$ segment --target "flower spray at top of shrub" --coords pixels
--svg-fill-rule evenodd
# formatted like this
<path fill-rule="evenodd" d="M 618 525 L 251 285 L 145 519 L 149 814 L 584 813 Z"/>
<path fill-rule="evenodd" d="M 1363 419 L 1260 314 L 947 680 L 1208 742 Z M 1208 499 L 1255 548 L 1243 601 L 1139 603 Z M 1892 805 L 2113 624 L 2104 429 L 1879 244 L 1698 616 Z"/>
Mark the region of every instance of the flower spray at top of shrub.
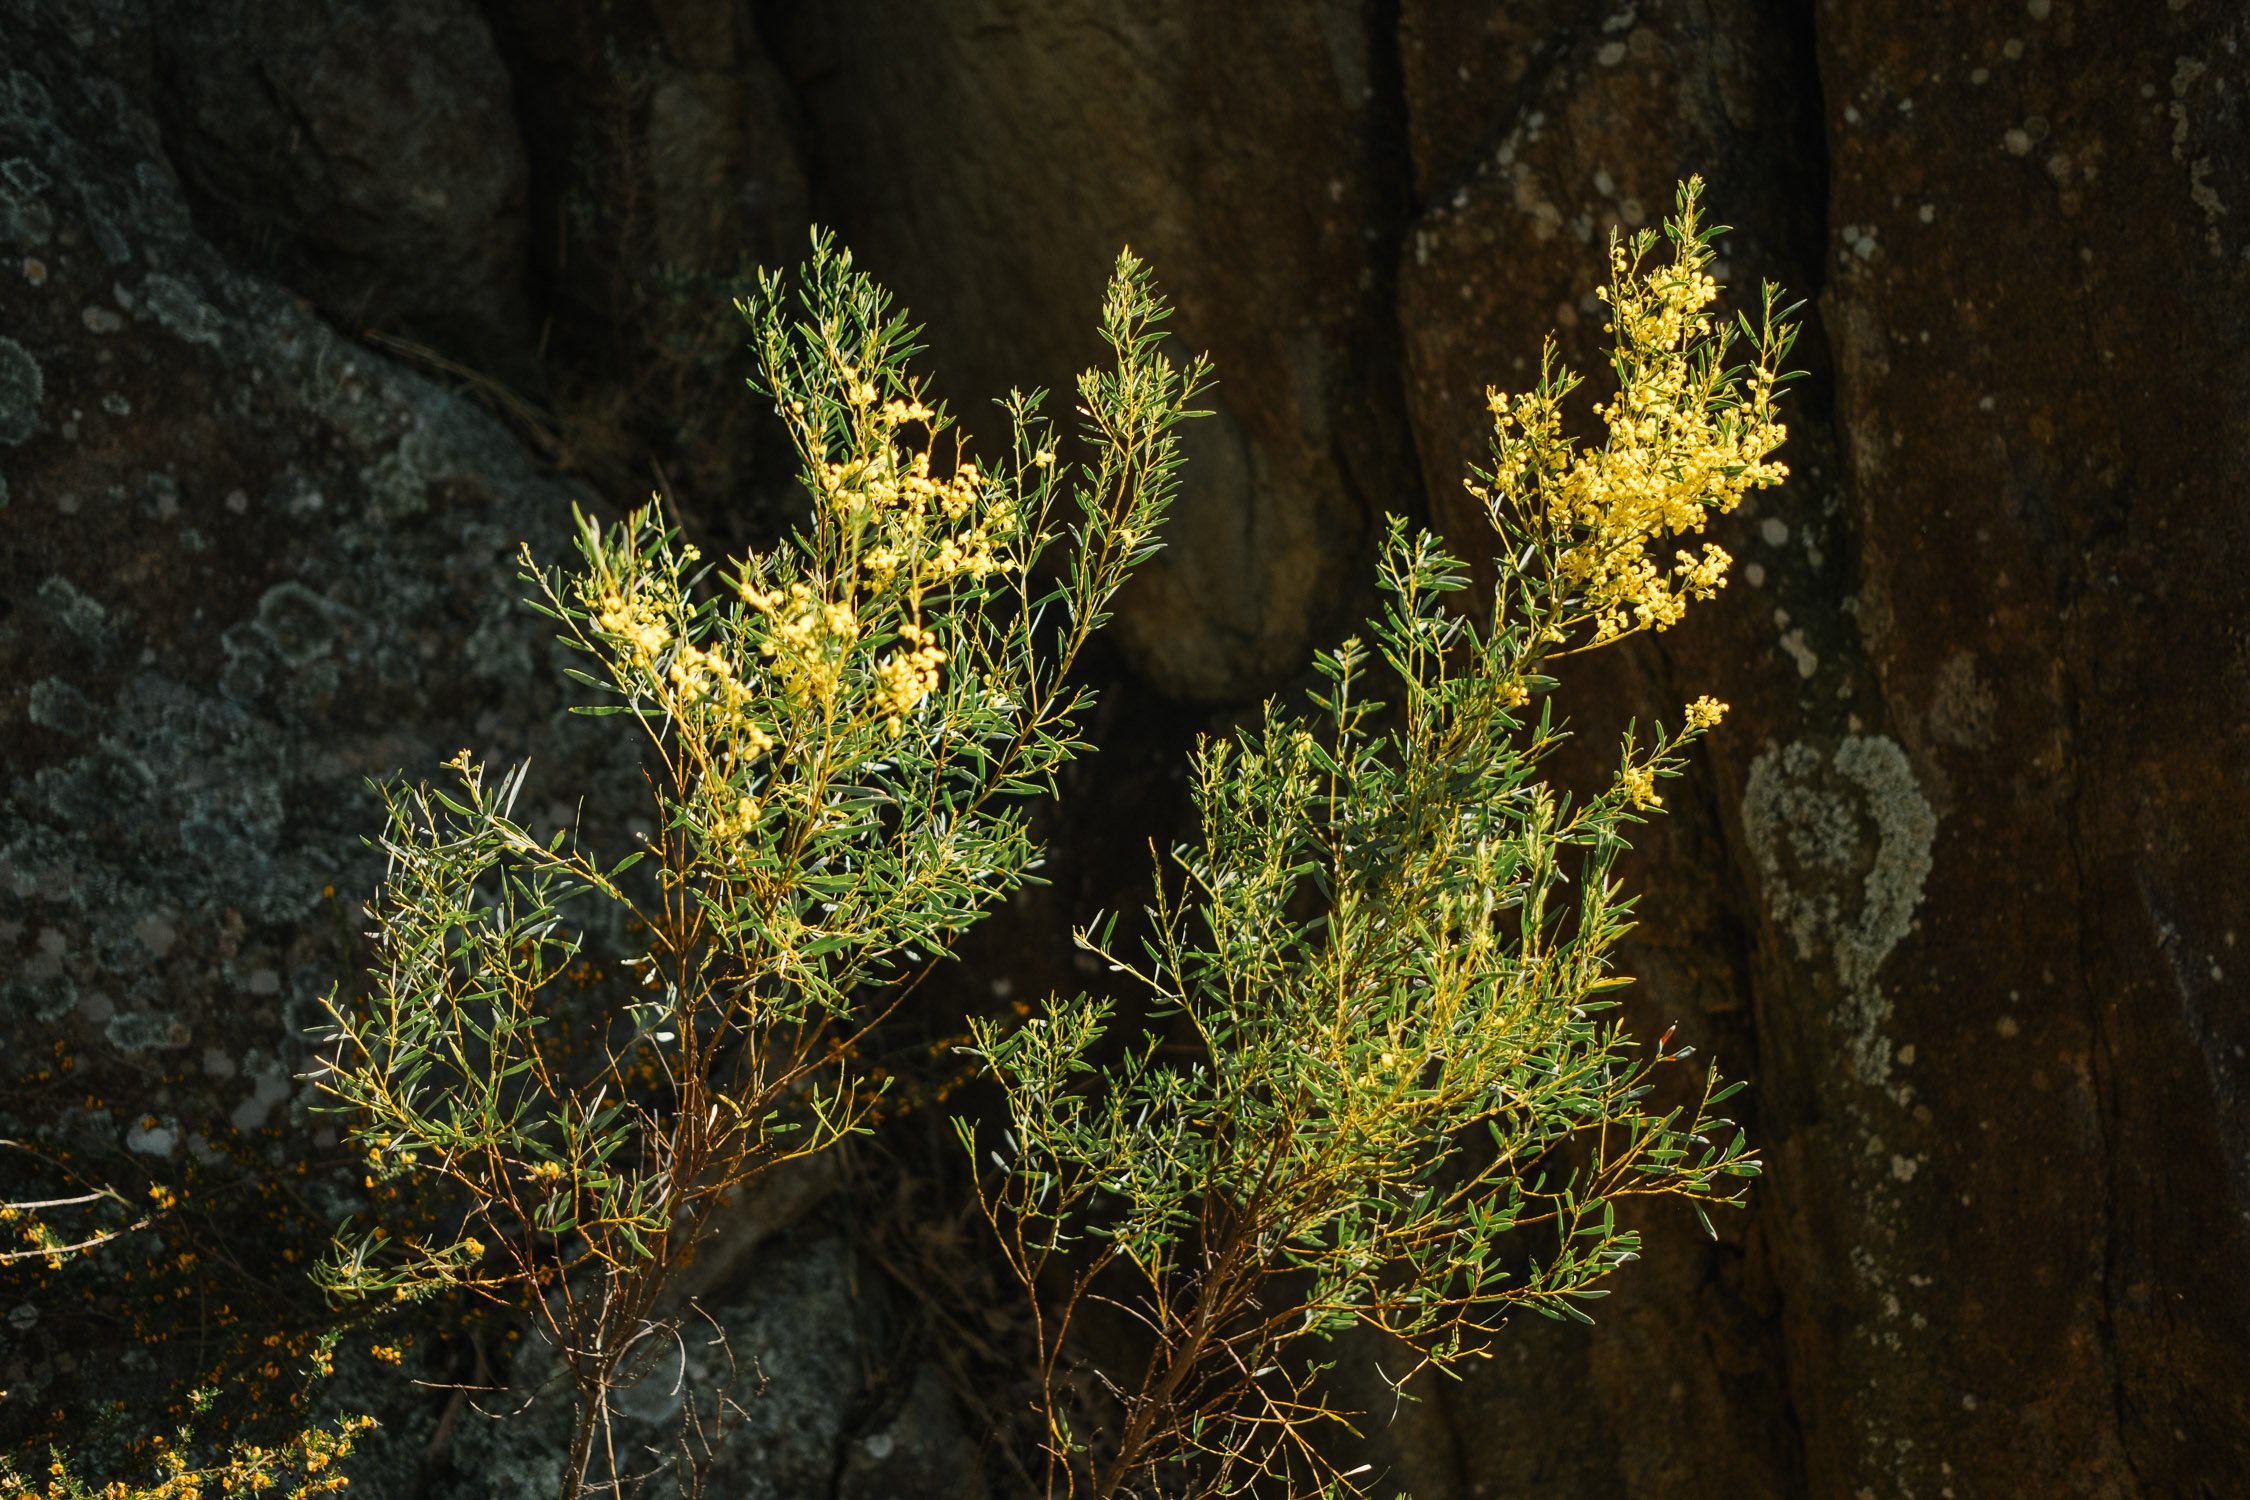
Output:
<path fill-rule="evenodd" d="M 1614 1017 L 1612 953 L 1632 922 L 1612 864 L 1690 742 L 1718 721 L 1724 706 L 1699 698 L 1675 730 L 1626 735 L 1610 785 L 1577 803 L 1541 775 L 1561 736 L 1546 695 L 1555 658 L 1669 624 L 1723 583 L 1724 552 L 1674 544 L 1782 473 L 1774 400 L 1793 333 L 1769 286 L 1762 321 L 1730 328 L 1712 315 L 1711 241 L 1689 181 L 1666 228 L 1615 245 L 1608 288 L 1616 394 L 1597 408 L 1607 441 L 1583 448 L 1563 433 L 1561 403 L 1573 384 L 1550 343 L 1529 393 L 1491 396 L 1492 466 L 1470 480 L 1501 538 L 1497 594 L 1482 626 L 1465 617 L 1466 570 L 1433 539 L 1392 522 L 1381 557 L 1382 608 L 1369 635 L 1317 658 L 1325 689 L 1310 716 L 1269 705 L 1259 727 L 1200 745 L 1193 772 L 1201 840 L 1174 852 L 1138 956 L 1120 953 L 1108 925 L 1080 940 L 1152 999 L 1171 1032 L 1121 1040 L 1111 998 L 1059 999 L 1022 1027 L 979 1026 L 975 1044 L 1007 1098 L 1001 1129 L 959 1128 L 986 1174 L 981 1202 L 1016 1276 L 1032 1295 L 1049 1495 L 1162 1495 L 1363 1493 L 1320 1442 L 1321 1428 L 1349 1421 L 1315 1377 L 1335 1357 L 1330 1337 L 1356 1325 L 1407 1346 L 1382 1355 L 1388 1378 L 1457 1365 L 1516 1307 L 1572 1319 L 1640 1245 L 1616 1208 L 1636 1195 L 1728 1203 L 1758 1166 L 1741 1133 L 1714 1112 L 1735 1089 L 1706 1074 L 1684 1109 L 1655 1103 L 1655 1078 L 1691 1049 L 1636 1046 Z M 1095 1303 L 1138 1324 L 1148 1353 L 1138 1368 L 1080 1375 L 1070 1330 Z M 1748 359 L 1726 364 L 1737 332 Z"/>
<path fill-rule="evenodd" d="M 1079 380 L 1085 461 L 1069 463 L 1036 394 L 1008 400 L 1009 447 L 995 459 L 977 458 L 910 368 L 912 332 L 846 255 L 819 239 L 796 292 L 769 276 L 746 303 L 761 392 L 773 400 L 799 456 L 812 519 L 771 551 L 713 567 L 648 509 L 611 528 L 582 520 L 575 571 L 530 566 L 537 604 L 588 662 L 575 676 L 605 700 L 586 708 L 643 740 L 650 833 L 639 848 L 597 857 L 570 829 L 536 838 L 514 812 L 526 768 L 490 770 L 464 750 L 446 784 L 389 790 L 388 878 L 372 906 L 377 961 L 362 992 L 331 997 L 331 1062 L 316 1082 L 348 1116 L 374 1182 L 404 1175 L 451 1181 L 461 1207 L 440 1233 L 388 1233 L 381 1225 L 340 1240 L 325 1282 L 338 1295 L 403 1299 L 455 1286 L 527 1303 L 574 1378 L 579 1408 L 564 1493 L 576 1493 L 623 1361 L 666 1325 L 665 1289 L 723 1197 L 777 1163 L 821 1151 L 862 1126 L 878 1089 L 851 1062 L 851 1045 L 985 909 L 1025 881 L 1036 859 L 1026 805 L 1078 751 L 1087 694 L 1068 674 L 1129 572 L 1149 556 L 1176 482 L 1177 435 L 1204 368 L 1176 366 L 1159 348 L 1165 311 L 1142 264 L 1122 255 L 1102 306 L 1102 331 L 1116 362 Z M 603 921 L 628 935 L 627 952 L 603 957 L 585 936 Z"/>

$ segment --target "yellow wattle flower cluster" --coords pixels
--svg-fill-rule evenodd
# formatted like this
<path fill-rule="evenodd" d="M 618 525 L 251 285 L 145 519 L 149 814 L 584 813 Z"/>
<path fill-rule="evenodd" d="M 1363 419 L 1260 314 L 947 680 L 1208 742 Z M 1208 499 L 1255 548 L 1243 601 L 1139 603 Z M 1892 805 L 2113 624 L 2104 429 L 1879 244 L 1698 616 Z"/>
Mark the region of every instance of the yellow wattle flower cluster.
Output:
<path fill-rule="evenodd" d="M 918 582 L 925 586 L 940 584 L 957 576 L 981 581 L 1001 567 L 997 549 L 1005 543 L 1006 534 L 989 522 L 939 539 L 933 552 L 924 563 Z"/>
<path fill-rule="evenodd" d="M 858 560 L 871 590 L 889 589 L 905 567 L 909 591 L 938 587 L 962 576 L 981 581 L 1001 566 L 1001 551 L 1016 533 L 1013 506 L 972 460 L 960 460 L 946 477 L 936 475 L 928 446 L 902 447 L 893 437 L 901 426 L 934 422 L 937 413 L 919 401 L 893 400 L 871 414 L 873 448 L 864 456 L 813 463 L 814 489 L 836 518 L 866 531 Z"/>
<path fill-rule="evenodd" d="M 737 795 L 732 808 L 720 808 L 707 821 L 714 838 L 729 840 L 747 839 L 756 829 L 761 809 L 758 800 L 746 794 Z"/>
<path fill-rule="evenodd" d="M 822 717 L 871 715 L 899 735 L 907 715 L 936 691 L 946 654 L 921 624 L 925 596 L 961 582 L 978 583 L 1004 568 L 1021 526 L 1011 489 L 961 456 L 942 475 L 932 458 L 931 439 L 946 426 L 942 415 L 912 392 L 884 402 L 878 386 L 849 364 L 836 372 L 850 418 L 839 456 L 810 462 L 815 500 L 836 524 L 837 550 L 807 569 L 792 558 L 745 558 L 733 588 L 763 625 L 724 629 L 705 644 L 682 602 L 678 572 L 646 571 L 640 559 L 627 559 L 581 592 L 593 628 L 608 641 L 625 675 L 647 685 L 667 711 L 726 741 L 720 760 L 722 776 L 773 750 L 774 738 L 751 711 L 761 701 Z M 754 799 L 715 792 L 710 828 L 725 837 L 746 837 L 759 818 Z M 852 660 L 855 648 L 899 620 L 901 649 L 858 674 Z M 838 452 L 837 435 L 806 426 L 803 435 Z M 1053 468 L 1053 450 L 1041 448 L 1029 463 L 1036 472 Z M 803 401 L 786 407 L 792 419 L 806 423 Z M 909 442 L 903 429 L 923 429 Z"/>
<path fill-rule="evenodd" d="M 1709 597 L 1723 585 L 1731 557 L 1716 545 L 1674 551 L 1669 567 L 1651 554 L 1659 539 L 1701 533 L 1712 514 L 1732 512 L 1749 491 L 1780 483 L 1788 469 L 1769 458 L 1786 436 L 1773 405 L 1780 375 L 1761 354 L 1737 381 L 1725 367 L 1726 338 L 1709 310 L 1719 288 L 1707 269 L 1715 254 L 1697 230 L 1691 184 L 1671 263 L 1642 269 L 1653 235 L 1612 245 L 1610 284 L 1596 292 L 1610 307 L 1618 392 L 1593 408 L 1609 429 L 1606 444 L 1581 450 L 1563 431 L 1562 401 L 1576 379 L 1556 372 L 1553 344 L 1546 351 L 1539 388 L 1515 397 L 1490 389 L 1486 403 L 1495 425 L 1498 485 L 1470 487 L 1496 514 L 1504 500 L 1554 539 L 1555 584 L 1574 597 L 1572 617 L 1591 621 L 1596 645 L 1642 629 L 1664 630 L 1684 616 L 1689 601 Z"/>
<path fill-rule="evenodd" d="M 936 690 L 940 665 L 945 659 L 945 652 L 936 646 L 934 634 L 909 621 L 900 625 L 900 639 L 911 649 L 891 655 L 878 667 L 876 694 L 879 707 L 885 712 L 888 729 L 894 737 L 902 731 L 902 718 Z"/>
<path fill-rule="evenodd" d="M 340 1493 L 350 1485 L 349 1477 L 332 1470 L 354 1451 L 358 1437 L 378 1425 L 371 1416 L 355 1415 L 339 1418 L 334 1428 L 308 1427 L 275 1450 L 252 1444 L 236 1444 L 222 1465 L 194 1469 L 180 1448 L 157 1436 L 159 1476 L 145 1485 L 113 1479 L 97 1491 L 72 1480 L 68 1466 L 59 1458 L 49 1463 L 49 1482 L 42 1489 L 13 1471 L 0 1468 L 0 1500 L 137 1500 L 205 1500 L 214 1495 L 232 1496 L 269 1495 L 293 1477 L 301 1480 L 287 1491 L 290 1500 Z"/>
<path fill-rule="evenodd" d="M 783 692 L 801 706 L 832 706 L 842 680 L 846 655 L 860 633 L 860 620 L 850 604 L 825 600 L 805 581 L 792 582 L 786 589 L 760 590 L 746 580 L 740 592 L 746 604 L 768 618 L 769 628 L 760 648 Z"/>
<path fill-rule="evenodd" d="M 770 749 L 772 739 L 744 712 L 751 692 L 727 651 L 714 647 L 702 647 L 675 631 L 679 602 L 668 580 L 652 575 L 602 589 L 588 602 L 594 625 L 622 648 L 623 662 L 661 689 L 668 684 L 674 711 L 683 712 L 705 703 L 729 721 L 745 754 L 755 757 Z"/>
<path fill-rule="evenodd" d="M 745 689 L 731 662 L 723 652 L 703 648 L 682 640 L 674 652 L 667 674 L 682 705 L 691 705 L 709 696 L 728 708 L 738 706 L 745 695 Z"/>
<path fill-rule="evenodd" d="M 611 589 L 595 601 L 594 620 L 600 630 L 624 644 L 641 670 L 649 672 L 671 638 L 672 602 L 658 597 L 651 587 L 636 587 L 627 595 Z"/>
<path fill-rule="evenodd" d="M 836 552 L 805 569 L 791 557 L 745 558 L 732 586 L 757 623 L 737 619 L 707 638 L 682 600 L 680 576 L 629 554 L 581 592 L 591 625 L 606 641 L 621 680 L 639 683 L 713 751 L 704 822 L 711 836 L 732 844 L 752 837 L 762 817 L 761 802 L 736 783 L 746 763 L 773 752 L 775 740 L 753 709 L 782 707 L 818 720 L 881 721 L 893 736 L 904 732 L 906 718 L 937 690 L 947 654 L 921 622 L 926 595 L 962 581 L 979 582 L 1002 568 L 1019 526 L 1010 490 L 962 457 L 942 476 L 934 470 L 927 436 L 944 427 L 941 415 L 916 397 L 878 403 L 878 388 L 846 367 L 841 384 L 853 417 L 847 440 L 857 456 L 811 463 L 815 499 L 839 525 Z M 901 648 L 855 671 L 854 650 L 895 630 Z M 926 430 L 920 443 L 901 442 L 901 429 L 918 424 Z M 1052 468 L 1052 450 L 1042 449 L 1030 462 L 1036 471 Z"/>
<path fill-rule="evenodd" d="M 1017 519 L 1011 499 L 973 461 L 962 459 L 943 477 L 935 472 L 929 447 L 898 442 L 899 430 L 916 424 L 932 430 L 939 414 L 917 397 L 890 400 L 877 407 L 875 390 L 848 368 L 843 371 L 848 402 L 861 410 L 863 456 L 813 462 L 812 481 L 821 502 L 856 535 L 857 576 L 846 575 L 846 600 L 827 600 L 804 581 L 765 590 L 745 578 L 741 597 L 772 622 L 762 649 L 781 688 L 799 703 L 832 704 L 841 686 L 846 656 L 865 631 L 861 604 L 898 591 L 910 613 L 918 615 L 921 595 L 959 580 L 981 581 L 1004 566 L 1003 550 L 1016 536 Z M 903 730 L 903 717 L 935 691 L 945 654 L 911 618 L 898 632 L 908 648 L 885 659 L 873 672 L 873 705 L 895 735 Z M 1053 456 L 1043 450 L 1035 463 L 1046 468 Z"/>

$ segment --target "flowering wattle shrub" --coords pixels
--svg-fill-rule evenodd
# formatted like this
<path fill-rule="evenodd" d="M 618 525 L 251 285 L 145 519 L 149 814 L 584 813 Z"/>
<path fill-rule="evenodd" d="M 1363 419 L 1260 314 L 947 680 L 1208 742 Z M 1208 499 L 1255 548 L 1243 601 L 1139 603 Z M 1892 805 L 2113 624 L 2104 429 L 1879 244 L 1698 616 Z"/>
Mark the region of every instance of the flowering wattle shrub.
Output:
<path fill-rule="evenodd" d="M 979 1026 L 975 1045 L 1008 1101 L 999 1129 L 960 1122 L 972 1159 L 997 1164 L 980 1189 L 984 1211 L 1034 1310 L 1048 1495 L 1172 1495 L 1365 1493 L 1319 1442 L 1321 1428 L 1348 1421 L 1319 1381 L 1339 1332 L 1359 1326 L 1403 1346 L 1381 1366 L 1389 1381 L 1468 1360 L 1513 1308 L 1573 1319 L 1641 1245 L 1616 1208 L 1635 1196 L 1729 1203 L 1759 1166 L 1741 1133 L 1714 1112 L 1737 1089 L 1706 1073 L 1684 1108 L 1655 1103 L 1656 1075 L 1689 1057 L 1666 1037 L 1644 1052 L 1614 1018 L 1612 954 L 1632 923 L 1613 863 L 1688 744 L 1718 723 L 1725 706 L 1699 697 L 1676 730 L 1627 735 L 1607 789 L 1575 804 L 1540 775 L 1562 736 L 1546 696 L 1558 658 L 1669 625 L 1724 582 L 1724 551 L 1657 553 L 1782 475 L 1774 400 L 1793 333 L 1770 286 L 1742 368 L 1729 367 L 1730 330 L 1712 316 L 1711 239 L 1686 183 L 1661 261 L 1651 232 L 1613 247 L 1608 298 L 1616 394 L 1597 408 L 1607 440 L 1582 448 L 1564 433 L 1561 402 L 1576 383 L 1548 345 L 1532 391 L 1492 396 L 1492 465 L 1469 480 L 1499 535 L 1498 582 L 1489 613 L 1466 613 L 1466 570 L 1433 539 L 1392 523 L 1380 559 L 1384 605 L 1369 634 L 1316 659 L 1325 687 L 1308 716 L 1269 703 L 1261 725 L 1199 747 L 1193 785 L 1202 836 L 1173 855 L 1137 954 L 1118 945 L 1112 923 L 1079 939 L 1148 999 L 1160 1030 L 1120 1038 L 1113 997 L 1059 998 L 1021 1027 Z M 1070 1338 L 1079 1314 L 1097 1304 L 1134 1322 L 1148 1350 L 1138 1369 L 1086 1368 Z"/>
<path fill-rule="evenodd" d="M 1002 455 L 980 460 L 909 367 L 912 334 L 877 286 L 821 241 L 795 295 L 770 276 L 741 308 L 752 329 L 758 377 L 798 452 L 811 522 L 770 551 L 711 567 L 649 508 L 612 527 L 583 521 L 575 571 L 526 564 L 536 603 L 587 661 L 575 676 L 643 747 L 649 832 L 635 848 L 594 853 L 568 828 L 537 837 L 514 810 L 526 768 L 491 769 L 463 750 L 446 785 L 389 789 L 388 878 L 371 909 L 378 960 L 365 986 L 330 998 L 330 1064 L 315 1076 L 366 1157 L 368 1180 L 451 1185 L 432 1223 L 364 1225 L 341 1238 L 322 1281 L 337 1296 L 402 1300 L 457 1287 L 525 1308 L 559 1353 L 577 1397 L 563 1493 L 577 1494 L 633 1353 L 658 1348 L 681 1314 L 665 1297 L 717 1208 L 774 1165 L 823 1151 L 863 1127 L 883 1083 L 860 1069 L 854 1044 L 989 906 L 1021 885 L 1036 860 L 1028 804 L 1085 745 L 1077 729 L 1090 698 L 1069 673 L 1127 575 L 1153 553 L 1178 469 L 1176 430 L 1203 375 L 1159 350 L 1164 309 L 1138 261 L 1120 257 L 1101 315 L 1115 366 L 1081 378 L 1082 461 L 1072 461 L 1036 395 L 1012 398 Z"/>

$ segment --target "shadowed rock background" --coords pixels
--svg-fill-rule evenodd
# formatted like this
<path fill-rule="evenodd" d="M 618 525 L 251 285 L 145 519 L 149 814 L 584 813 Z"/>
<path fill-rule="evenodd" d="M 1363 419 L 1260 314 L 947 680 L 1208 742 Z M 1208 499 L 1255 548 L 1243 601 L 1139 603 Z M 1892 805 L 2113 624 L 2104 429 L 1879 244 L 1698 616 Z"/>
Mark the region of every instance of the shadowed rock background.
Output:
<path fill-rule="evenodd" d="M 222 1135 L 278 1166 L 320 1149 L 295 1073 L 315 1000 L 347 965 L 377 812 L 363 777 L 429 769 L 459 745 L 538 757 L 553 795 L 627 791 L 631 772 L 562 708 L 545 631 L 515 604 L 514 545 L 561 553 L 573 498 L 611 512 L 660 487 L 709 546 L 769 539 L 794 504 L 751 397 L 728 293 L 827 223 L 912 307 L 963 410 L 1012 385 L 1060 387 L 1093 353 L 1093 299 L 1121 242 L 1148 257 L 1222 378 L 1166 552 L 1128 599 L 1104 673 L 1103 755 L 1074 772 L 1051 826 L 1054 883 L 981 928 L 944 1006 L 1075 985 L 1068 922 L 1135 897 L 1147 840 L 1179 833 L 1179 757 L 1350 626 L 1386 509 L 1483 544 L 1458 475 L 1483 450 L 1485 385 L 1519 385 L 1546 329 L 1588 366 L 1604 237 L 1657 219 L 1684 173 L 1708 177 L 1738 289 L 1770 276 L 1808 299 L 1785 487 L 1721 525 L 1735 582 L 1677 631 L 1586 665 L 1566 695 L 1589 741 L 1708 690 L 1735 708 L 1637 858 L 1636 1022 L 1681 1031 L 1756 1085 L 1746 1120 L 1771 1170 L 1713 1243 L 1667 1217 L 1592 1329 L 1516 1325 L 1465 1382 L 1430 1389 L 1370 1443 L 1416 1496 L 2226 1496 L 2250 1493 L 2250 947 L 2250 504 L 2250 20 L 2220 0 L 1519 2 L 1000 0 L 17 0 L 0 35 L 0 1133 L 47 1125 L 138 1183 L 229 1159 Z M 884 1264 L 950 1214 L 908 1139 L 874 1151 L 848 1192 L 793 1189 L 736 1225 L 735 1340 L 771 1381 L 724 1494 L 1011 1493 L 943 1328 Z M 0 1451 L 157 1362 L 131 1335 L 0 1271 Z M 519 1494 L 522 1438 L 438 1398 L 389 1407 L 354 1494 Z M 310 1296 L 279 1270 L 236 1299 L 283 1327 Z M 430 1339 L 421 1374 L 459 1380 L 505 1356 Z M 298 1230 L 351 1202 L 307 1192 Z"/>

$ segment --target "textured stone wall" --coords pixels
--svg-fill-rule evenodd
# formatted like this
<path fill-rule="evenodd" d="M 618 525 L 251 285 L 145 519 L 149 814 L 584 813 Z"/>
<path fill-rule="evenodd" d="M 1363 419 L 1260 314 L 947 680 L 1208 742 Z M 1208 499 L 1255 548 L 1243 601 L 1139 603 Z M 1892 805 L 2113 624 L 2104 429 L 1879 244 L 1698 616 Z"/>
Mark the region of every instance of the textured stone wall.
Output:
<path fill-rule="evenodd" d="M 1637 859 L 1636 1020 L 1682 1032 L 1756 1083 L 1749 1119 L 1771 1171 L 1715 1243 L 1666 1218 L 1594 1330 L 1514 1327 L 1470 1379 L 1427 1391 L 1369 1445 L 1415 1495 L 2220 1496 L 2250 1491 L 2250 1098 L 2250 906 L 2250 589 L 2250 20 L 2216 0 L 1250 3 L 836 0 L 825 4 L 38 0 L 0 30 L 0 809 L 0 1007 L 14 1120 L 50 1113 L 130 1159 L 197 1151 L 200 1121 L 301 1135 L 296 1026 L 349 953 L 344 901 L 369 882 L 367 776 L 431 764 L 460 744 L 537 752 L 562 784 L 618 787 L 629 773 L 562 717 L 551 653 L 511 599 L 514 543 L 556 551 L 572 499 L 619 506 L 660 483 L 719 545 L 770 535 L 791 502 L 748 399 L 723 293 L 746 263 L 787 260 L 816 216 L 903 295 L 965 409 L 1013 384 L 1061 387 L 1091 352 L 1092 298 L 1119 243 L 1150 258 L 1221 378 L 1167 554 L 1125 606 L 1099 738 L 1054 824 L 1056 882 L 980 933 L 952 1003 L 1078 982 L 1060 931 L 1140 882 L 1143 839 L 1176 834 L 1178 747 L 1291 676 L 1363 603 L 1372 527 L 1397 509 L 1480 546 L 1457 476 L 1482 449 L 1483 387 L 1518 383 L 1549 328 L 1582 366 L 1599 333 L 1588 291 L 1610 228 L 1653 222 L 1685 172 L 1708 177 L 1737 286 L 1771 276 L 1808 301 L 1786 487 L 1724 524 L 1736 581 L 1678 631 L 1587 666 L 1565 690 L 1588 739 L 1709 690 L 1736 708 Z M 944 1363 L 878 1308 L 796 1363 L 834 1407 L 795 1407 L 761 1471 L 874 1495 L 899 1473 L 973 1474 L 976 1419 L 926 1373 Z M 801 1231 L 740 1230 L 765 1258 L 738 1303 L 745 1341 L 797 1338 L 774 1298 L 880 1284 L 815 1207 Z M 504 1442 L 426 1437 L 450 1483 L 505 1491 Z M 0 1386 L 68 1382 L 5 1331 Z M 68 1089 L 31 1076 L 57 1038 L 84 1059 Z M 417 1457 L 370 1492 L 412 1494 Z"/>

